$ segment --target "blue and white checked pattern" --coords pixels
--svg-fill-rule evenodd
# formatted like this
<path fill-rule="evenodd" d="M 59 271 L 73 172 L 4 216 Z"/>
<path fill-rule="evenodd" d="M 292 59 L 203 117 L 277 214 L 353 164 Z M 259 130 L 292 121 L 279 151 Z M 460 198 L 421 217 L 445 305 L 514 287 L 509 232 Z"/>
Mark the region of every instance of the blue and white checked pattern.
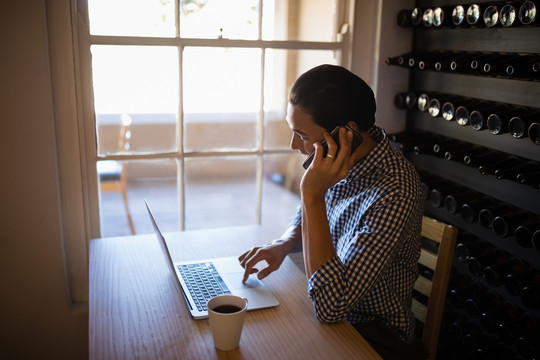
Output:
<path fill-rule="evenodd" d="M 378 143 L 375 149 L 349 172 L 348 177 L 328 190 L 325 197 L 330 229 L 337 255 L 317 270 L 309 280 L 308 291 L 318 319 L 323 322 L 333 322 L 346 318 L 352 323 L 378 321 L 395 330 L 404 341 L 411 342 L 414 331 L 414 316 L 411 310 L 413 285 L 418 275 L 417 263 L 420 252 L 420 238 L 423 210 L 423 201 L 419 177 L 412 164 L 390 145 L 383 129 L 375 125 L 369 132 Z M 301 222 L 300 211 L 292 223 L 298 226 Z"/>

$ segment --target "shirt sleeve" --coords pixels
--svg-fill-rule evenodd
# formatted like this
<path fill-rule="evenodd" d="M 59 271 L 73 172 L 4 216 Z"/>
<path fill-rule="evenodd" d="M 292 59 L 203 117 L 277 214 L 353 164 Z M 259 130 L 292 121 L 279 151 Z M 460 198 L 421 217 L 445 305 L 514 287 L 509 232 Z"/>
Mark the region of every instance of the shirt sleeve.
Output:
<path fill-rule="evenodd" d="M 374 286 L 387 268 L 393 261 L 396 255 L 403 232 L 414 213 L 414 205 L 412 201 L 395 193 L 380 198 L 361 214 L 349 231 L 341 235 L 339 239 L 334 239 L 337 255 L 322 266 L 310 277 L 308 284 L 308 294 L 313 303 L 317 318 L 323 322 L 334 322 L 345 318 Z"/>
<path fill-rule="evenodd" d="M 296 214 L 291 219 L 289 222 L 289 227 L 294 226 L 292 227 L 297 227 L 301 225 L 302 212 L 302 208 L 300 204 L 297 209 Z"/>

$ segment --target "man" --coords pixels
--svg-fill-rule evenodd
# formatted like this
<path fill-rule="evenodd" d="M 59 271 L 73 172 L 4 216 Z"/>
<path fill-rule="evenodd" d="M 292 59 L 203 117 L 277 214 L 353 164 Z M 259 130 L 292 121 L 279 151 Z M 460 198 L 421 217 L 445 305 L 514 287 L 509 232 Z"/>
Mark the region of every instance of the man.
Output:
<path fill-rule="evenodd" d="M 414 316 L 411 310 L 412 289 L 417 276 L 417 263 L 420 251 L 420 236 L 423 211 L 423 201 L 418 174 L 412 165 L 397 151 L 391 147 L 384 131 L 374 124 L 376 106 L 373 92 L 364 81 L 349 71 L 339 66 L 323 65 L 310 70 L 299 77 L 291 90 L 286 120 L 293 133 L 290 147 L 306 155 L 315 150 L 314 160 L 304 174 L 300 184 L 301 204 L 299 211 L 282 237 L 263 247 L 256 247 L 238 257 L 245 270 L 244 280 L 255 272 L 260 280 L 278 269 L 287 253 L 303 250 L 306 274 L 308 278 L 308 294 L 313 303 L 316 317 L 322 322 L 334 322 L 347 318 L 385 359 L 400 358 L 425 359 L 427 353 L 414 341 Z M 340 151 L 329 133 L 337 126 L 347 125 L 361 135 L 363 142 L 351 154 L 352 132 L 342 127 L 339 132 Z M 255 267 L 263 259 L 269 266 L 260 270 Z M 327 157 L 323 157 L 323 139 L 328 143 Z"/>

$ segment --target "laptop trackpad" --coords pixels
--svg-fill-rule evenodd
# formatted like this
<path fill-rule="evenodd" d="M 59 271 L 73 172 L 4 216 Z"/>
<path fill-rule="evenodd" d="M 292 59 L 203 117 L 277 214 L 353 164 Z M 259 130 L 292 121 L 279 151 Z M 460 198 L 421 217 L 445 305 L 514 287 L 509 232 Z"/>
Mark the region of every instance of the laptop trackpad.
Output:
<path fill-rule="evenodd" d="M 248 310 L 258 309 L 271 307 L 279 305 L 279 303 L 275 297 L 269 292 L 267 288 L 263 286 L 262 282 L 253 276 L 249 277 L 246 283 L 242 283 L 244 272 L 234 272 L 224 274 L 227 283 L 230 287 L 230 290 L 236 295 L 244 297 L 248 299 Z"/>
<path fill-rule="evenodd" d="M 229 290 L 241 290 L 261 287 L 262 286 L 261 282 L 257 279 L 250 276 L 247 280 L 246 283 L 242 283 L 242 281 L 244 274 L 243 272 L 233 272 L 229 273 L 224 274 L 226 283 L 233 288 Z"/>

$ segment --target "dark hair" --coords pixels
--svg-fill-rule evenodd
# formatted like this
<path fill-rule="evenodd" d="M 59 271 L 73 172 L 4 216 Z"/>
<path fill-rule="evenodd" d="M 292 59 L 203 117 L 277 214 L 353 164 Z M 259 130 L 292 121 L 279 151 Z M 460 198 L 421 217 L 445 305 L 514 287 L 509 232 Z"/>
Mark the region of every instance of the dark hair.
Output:
<path fill-rule="evenodd" d="M 320 65 L 302 74 L 295 82 L 290 92 L 289 101 L 292 105 L 300 107 L 313 117 L 315 123 L 330 131 L 338 125 L 344 125 L 350 121 L 355 121 L 361 131 L 366 131 L 374 125 L 376 106 L 374 95 L 370 87 L 360 78 L 348 70 L 340 66 L 330 65 Z"/>

